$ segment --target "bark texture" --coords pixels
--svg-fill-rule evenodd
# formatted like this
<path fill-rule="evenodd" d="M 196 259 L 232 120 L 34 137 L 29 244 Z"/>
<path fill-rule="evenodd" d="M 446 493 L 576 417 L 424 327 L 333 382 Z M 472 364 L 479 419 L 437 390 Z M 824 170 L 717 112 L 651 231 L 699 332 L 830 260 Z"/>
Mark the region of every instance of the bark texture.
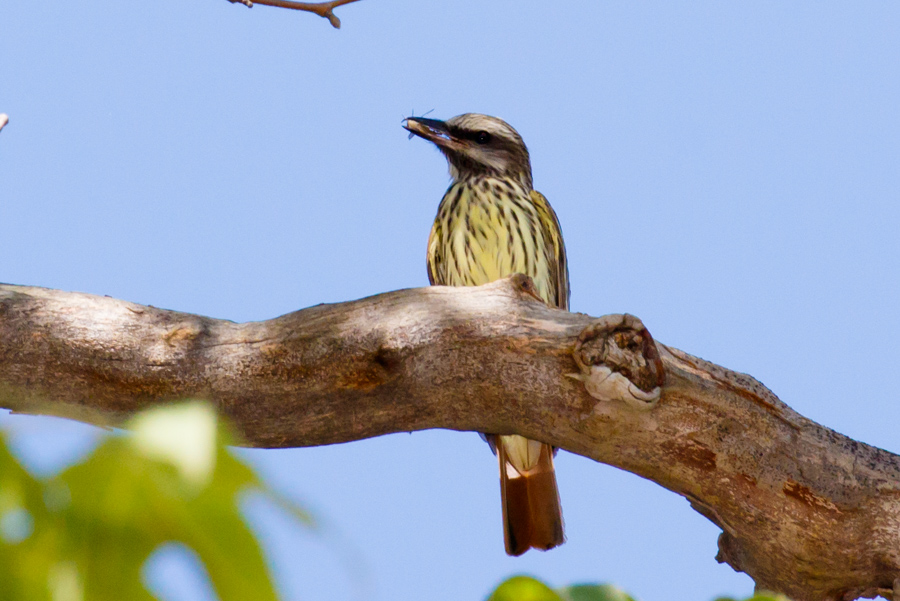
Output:
<path fill-rule="evenodd" d="M 585 351 L 576 363 L 573 353 L 597 327 L 597 318 L 548 308 L 532 296 L 528 278 L 515 277 L 477 288 L 434 287 L 393 292 L 347 303 L 316 306 L 263 322 L 237 323 L 148 307 L 109 298 L 30 287 L 0 285 L 0 406 L 19 412 L 53 414 L 109 426 L 148 406 L 184 398 L 208 398 L 240 428 L 247 445 L 262 447 L 308 446 L 343 442 L 394 432 L 435 428 L 521 434 L 635 473 L 688 498 L 697 510 L 722 528 L 718 559 L 752 576 L 760 588 L 783 592 L 797 601 L 830 601 L 891 594 L 896 579 L 900 578 L 900 457 L 844 436 L 796 414 L 758 381 L 657 343 L 646 363 L 665 370 L 661 398 L 643 411 L 621 401 L 598 400 L 586 392 L 587 383 L 566 375 L 584 371 Z M 628 376 L 646 390 L 663 378 L 652 371 Z M 647 341 L 637 330 L 629 337 L 639 350 Z"/>

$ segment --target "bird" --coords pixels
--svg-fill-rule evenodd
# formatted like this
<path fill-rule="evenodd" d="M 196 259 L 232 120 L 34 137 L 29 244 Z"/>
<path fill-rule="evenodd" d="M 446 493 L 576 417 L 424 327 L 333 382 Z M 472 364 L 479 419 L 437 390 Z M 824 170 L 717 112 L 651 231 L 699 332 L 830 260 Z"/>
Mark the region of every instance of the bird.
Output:
<path fill-rule="evenodd" d="M 522 138 L 514 128 L 500 118 L 469 112 L 444 121 L 412 116 L 404 120 L 403 126 L 409 133 L 434 143 L 447 159 L 452 182 L 441 200 L 428 240 L 426 262 L 429 281 L 432 285 L 478 286 L 518 273 L 530 276 L 540 297 L 548 306 L 568 310 L 570 293 L 566 252 L 558 218 L 546 198 L 534 189 L 529 152 Z M 555 447 L 517 435 L 483 434 L 499 460 L 505 551 L 512 556 L 520 555 L 532 548 L 546 551 L 565 542 L 564 526 L 553 462 Z"/>

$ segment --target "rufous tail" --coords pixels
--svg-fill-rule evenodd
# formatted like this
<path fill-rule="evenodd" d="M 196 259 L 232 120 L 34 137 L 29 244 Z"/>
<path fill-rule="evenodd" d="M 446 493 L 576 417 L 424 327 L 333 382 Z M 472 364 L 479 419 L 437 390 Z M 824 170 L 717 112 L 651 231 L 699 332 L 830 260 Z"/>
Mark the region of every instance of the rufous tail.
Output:
<path fill-rule="evenodd" d="M 531 548 L 547 550 L 562 544 L 565 540 L 563 521 L 553 462 L 553 450 L 550 444 L 542 444 L 538 460 L 534 466 L 526 470 L 519 470 L 512 463 L 504 439 L 513 437 L 498 436 L 495 444 L 499 460 L 506 554 L 517 557 Z"/>

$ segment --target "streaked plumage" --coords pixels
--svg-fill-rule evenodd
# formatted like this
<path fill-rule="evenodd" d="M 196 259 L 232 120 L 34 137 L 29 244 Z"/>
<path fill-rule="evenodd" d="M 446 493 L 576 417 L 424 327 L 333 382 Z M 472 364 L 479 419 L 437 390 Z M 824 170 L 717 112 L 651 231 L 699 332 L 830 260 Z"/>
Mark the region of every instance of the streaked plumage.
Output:
<path fill-rule="evenodd" d="M 428 241 L 427 264 L 429 280 L 432 284 L 458 286 L 482 285 L 518 272 L 532 277 L 540 297 L 551 306 L 568 309 L 569 289 L 565 249 L 557 217 L 545 197 L 533 189 L 528 151 L 518 133 L 502 120 L 484 115 L 464 114 L 444 122 L 421 118 L 409 118 L 404 125 L 409 131 L 435 143 L 447 158 L 453 182 L 443 197 Z M 486 435 L 487 439 L 499 456 L 506 550 L 510 555 L 519 555 L 529 548 L 549 549 L 564 542 L 563 525 L 552 459 L 554 451 L 549 445 L 514 435 Z"/>

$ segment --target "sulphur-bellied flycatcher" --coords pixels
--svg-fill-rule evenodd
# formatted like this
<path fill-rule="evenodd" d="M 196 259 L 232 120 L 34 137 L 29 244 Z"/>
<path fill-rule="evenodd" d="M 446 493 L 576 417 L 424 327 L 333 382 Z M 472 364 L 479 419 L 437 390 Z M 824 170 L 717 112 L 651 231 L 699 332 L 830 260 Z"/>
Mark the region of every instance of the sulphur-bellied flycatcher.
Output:
<path fill-rule="evenodd" d="M 545 197 L 533 189 L 529 153 L 520 135 L 507 123 L 497 118 L 478 114 L 464 114 L 445 121 L 411 116 L 403 125 L 408 131 L 434 143 L 447 158 L 453 182 L 442 199 L 428 240 L 427 263 L 429 281 L 434 285 L 466 286 L 481 285 L 517 273 L 530 276 L 543 300 L 550 306 L 569 309 L 569 283 L 565 249 L 557 217 Z M 550 445 L 515 435 L 485 435 L 499 459 L 506 552 L 511 555 L 520 555 L 530 548 L 549 549 L 564 543 L 563 523 L 553 463 L 554 450 Z"/>

